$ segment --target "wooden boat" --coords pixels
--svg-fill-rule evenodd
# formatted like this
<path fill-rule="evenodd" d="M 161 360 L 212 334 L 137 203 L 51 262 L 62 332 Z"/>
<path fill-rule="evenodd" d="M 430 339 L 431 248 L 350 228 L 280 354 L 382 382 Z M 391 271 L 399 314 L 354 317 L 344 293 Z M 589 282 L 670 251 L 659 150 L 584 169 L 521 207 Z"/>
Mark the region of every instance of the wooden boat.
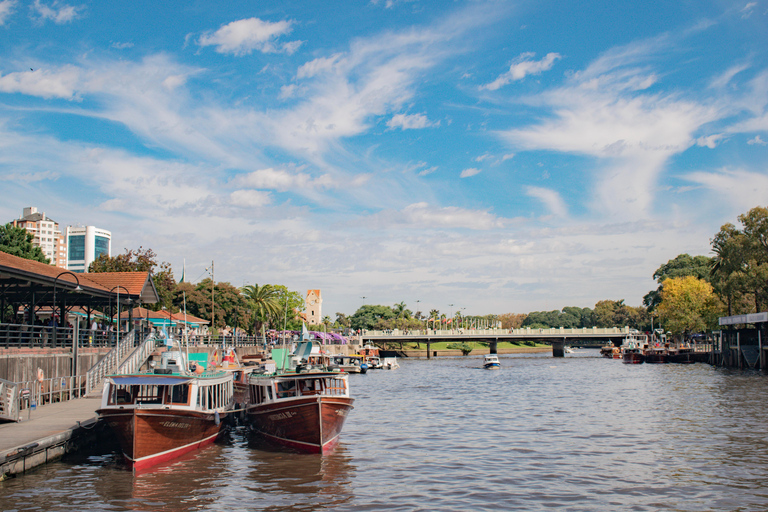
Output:
<path fill-rule="evenodd" d="M 644 353 L 645 357 L 645 361 L 650 364 L 664 364 L 669 362 L 667 348 L 660 346 L 652 346 L 645 349 Z"/>
<path fill-rule="evenodd" d="M 670 363 L 687 364 L 691 364 L 695 362 L 694 352 L 692 347 L 685 345 L 681 345 L 677 346 L 668 348 L 668 360 Z"/>
<path fill-rule="evenodd" d="M 354 400 L 349 394 L 347 372 L 312 370 L 306 372 L 294 370 L 282 373 L 268 374 L 252 373 L 249 378 L 249 404 L 246 409 L 247 421 L 253 433 L 267 441 L 303 452 L 324 454 L 330 452 L 337 444 L 346 418 L 353 405 Z"/>
<path fill-rule="evenodd" d="M 641 348 L 637 347 L 627 347 L 622 350 L 622 355 L 623 363 L 628 364 L 642 364 L 645 360 L 645 356 L 643 353 Z"/>
<path fill-rule="evenodd" d="M 484 360 L 483 367 L 486 369 L 500 369 L 501 366 L 497 354 L 488 354 L 484 356 Z"/>
<path fill-rule="evenodd" d="M 379 349 L 377 347 L 370 345 L 365 345 L 360 351 L 363 361 L 368 367 L 368 369 L 382 369 L 383 365 Z"/>
<path fill-rule="evenodd" d="M 194 372 L 190 371 L 186 355 L 180 351 L 167 351 L 162 354 L 160 366 L 143 373 L 108 376 L 105 383 L 101 407 L 97 412 L 115 433 L 125 458 L 134 470 L 139 470 L 172 460 L 184 454 L 211 444 L 228 429 L 234 403 L 232 374 L 218 370 L 206 371 L 199 365 Z"/>
<path fill-rule="evenodd" d="M 368 369 L 368 366 L 360 355 L 338 355 L 333 357 L 331 365 L 336 368 L 347 373 L 366 373 Z"/>
<path fill-rule="evenodd" d="M 612 358 L 615 346 L 614 347 L 613 343 L 609 343 L 600 348 L 600 352 L 601 356 L 608 358 Z"/>

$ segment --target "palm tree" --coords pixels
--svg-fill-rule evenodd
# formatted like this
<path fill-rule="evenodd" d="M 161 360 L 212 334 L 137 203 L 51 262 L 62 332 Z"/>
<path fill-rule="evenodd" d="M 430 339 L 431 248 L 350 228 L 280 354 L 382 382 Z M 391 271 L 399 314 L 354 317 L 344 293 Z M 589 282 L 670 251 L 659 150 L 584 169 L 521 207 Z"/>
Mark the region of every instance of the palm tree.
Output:
<path fill-rule="evenodd" d="M 244 286 L 241 290 L 248 303 L 252 310 L 254 317 L 254 328 L 256 335 L 264 328 L 268 327 L 272 320 L 280 316 L 279 299 L 279 290 L 268 284 L 260 286 L 255 284 Z"/>

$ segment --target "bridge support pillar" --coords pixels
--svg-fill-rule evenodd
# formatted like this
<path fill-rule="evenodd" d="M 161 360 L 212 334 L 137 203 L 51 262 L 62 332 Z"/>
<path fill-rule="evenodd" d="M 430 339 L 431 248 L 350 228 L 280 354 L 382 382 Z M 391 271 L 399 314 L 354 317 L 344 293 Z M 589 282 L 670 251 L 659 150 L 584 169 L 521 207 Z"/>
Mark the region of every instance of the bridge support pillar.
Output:
<path fill-rule="evenodd" d="M 490 342 L 490 354 L 497 354 L 497 339 L 495 339 Z"/>
<path fill-rule="evenodd" d="M 431 341 L 429 340 L 428 339 L 426 343 L 427 345 L 427 359 L 431 359 Z"/>
<path fill-rule="evenodd" d="M 564 357 L 564 351 L 565 341 L 563 340 L 561 341 L 553 341 L 552 343 L 552 347 L 553 357 Z"/>

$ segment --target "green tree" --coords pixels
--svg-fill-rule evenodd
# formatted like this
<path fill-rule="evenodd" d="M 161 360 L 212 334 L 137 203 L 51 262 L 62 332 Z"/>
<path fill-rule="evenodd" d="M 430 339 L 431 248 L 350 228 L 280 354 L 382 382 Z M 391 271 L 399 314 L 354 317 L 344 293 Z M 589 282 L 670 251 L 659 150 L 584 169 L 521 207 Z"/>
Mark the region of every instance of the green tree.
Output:
<path fill-rule="evenodd" d="M 756 207 L 737 217 L 744 228 L 740 230 L 730 223 L 724 224 L 711 241 L 715 256 L 711 273 L 714 290 L 728 307 L 728 314 L 735 314 L 761 311 L 768 303 L 768 208 Z M 746 306 L 746 300 L 751 301 L 751 305 Z"/>
<path fill-rule="evenodd" d="M 651 312 L 655 309 L 659 303 L 664 280 L 668 278 L 676 277 L 693 276 L 709 282 L 711 268 L 713 259 L 709 257 L 700 255 L 693 257 L 687 254 L 682 254 L 662 265 L 654 272 L 653 277 L 658 284 L 657 289 L 650 292 L 644 296 L 643 303 Z"/>
<path fill-rule="evenodd" d="M 662 299 L 657 309 L 664 328 L 674 334 L 687 334 L 715 328 L 721 304 L 714 293 L 712 285 L 701 279 L 691 276 L 668 278 L 662 291 Z"/>
<path fill-rule="evenodd" d="M 277 315 L 271 324 L 281 331 L 285 322 L 287 329 L 294 330 L 300 330 L 303 323 L 299 315 L 305 308 L 305 303 L 304 298 L 301 293 L 294 291 L 289 291 L 285 285 L 271 285 L 278 291 L 278 310 Z"/>
<path fill-rule="evenodd" d="M 45 255 L 40 247 L 33 244 L 34 237 L 32 233 L 21 227 L 14 226 L 10 223 L 0 226 L 0 252 L 4 252 L 19 257 L 44 263 L 50 263 L 50 261 Z"/>
<path fill-rule="evenodd" d="M 361 329 L 369 330 L 376 329 L 387 329 L 392 327 L 390 321 L 396 318 L 392 308 L 380 305 L 362 305 L 350 318 L 351 327 L 356 330 Z"/>
<path fill-rule="evenodd" d="M 256 284 L 252 285 L 247 285 L 242 288 L 242 292 L 251 311 L 253 332 L 258 335 L 264 329 L 269 329 L 271 325 L 281 317 L 280 304 L 280 291 L 272 285 L 266 284 L 261 286 Z"/>

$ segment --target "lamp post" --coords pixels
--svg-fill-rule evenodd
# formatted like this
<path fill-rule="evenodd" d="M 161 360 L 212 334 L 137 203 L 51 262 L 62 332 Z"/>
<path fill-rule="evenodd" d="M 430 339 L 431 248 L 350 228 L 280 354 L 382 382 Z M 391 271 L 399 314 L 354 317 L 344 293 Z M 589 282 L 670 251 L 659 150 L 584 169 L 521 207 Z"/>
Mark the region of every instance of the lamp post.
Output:
<path fill-rule="evenodd" d="M 449 304 L 450 310 L 450 315 L 449 317 L 451 325 L 451 333 L 453 329 L 453 324 L 452 307 L 455 305 L 453 304 Z"/>
<path fill-rule="evenodd" d="M 56 297 L 57 283 L 59 279 L 62 275 L 68 274 L 74 277 L 77 284 L 73 291 L 78 292 L 83 291 L 79 283 L 79 279 L 76 274 L 70 271 L 63 271 L 57 275 L 54 281 L 53 288 L 53 303 L 52 314 L 55 318 L 56 312 Z M 54 325 L 53 334 L 53 343 L 56 347 L 57 337 L 57 329 Z M 60 310 L 60 316 L 64 317 L 62 313 Z"/>
<path fill-rule="evenodd" d="M 419 305 L 421 301 L 420 300 L 416 300 L 417 306 L 417 313 L 421 313 L 419 309 Z M 419 320 L 420 322 L 420 319 Z"/>
<path fill-rule="evenodd" d="M 119 346 L 120 320 L 121 322 L 120 309 L 120 289 L 124 289 L 127 295 L 129 292 L 123 285 L 117 285 L 111 289 L 110 288 L 110 293 L 117 289 L 117 317 L 116 340 L 116 346 Z"/>

